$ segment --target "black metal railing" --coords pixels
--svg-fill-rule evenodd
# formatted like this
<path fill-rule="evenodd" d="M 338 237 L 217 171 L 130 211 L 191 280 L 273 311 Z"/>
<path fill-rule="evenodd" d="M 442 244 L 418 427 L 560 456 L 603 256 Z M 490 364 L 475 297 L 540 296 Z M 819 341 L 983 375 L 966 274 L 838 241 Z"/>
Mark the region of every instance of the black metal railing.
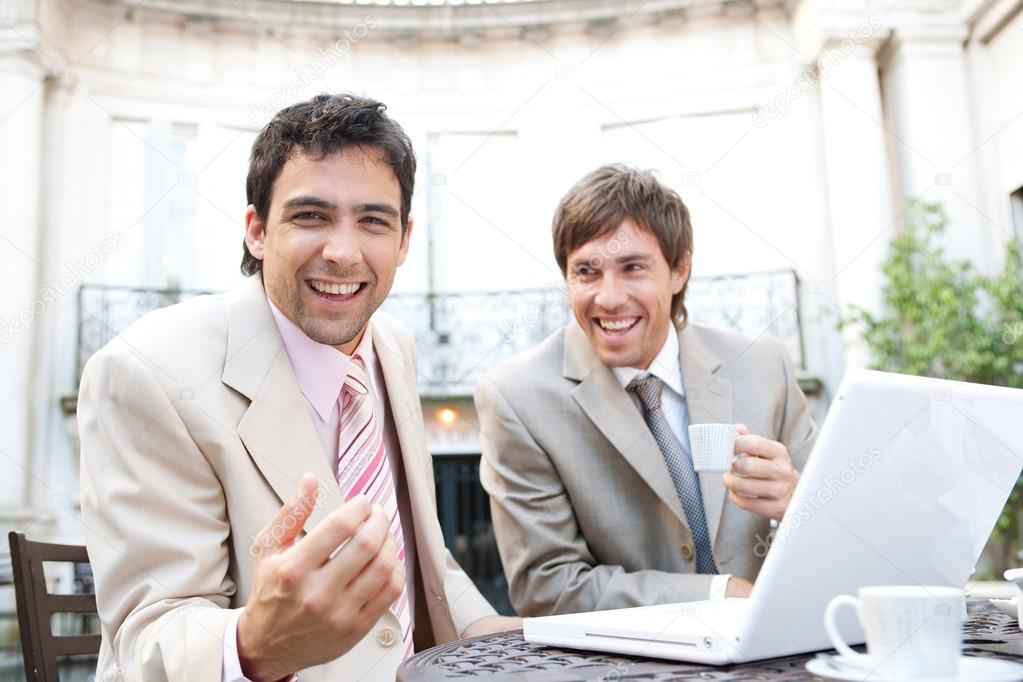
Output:
<path fill-rule="evenodd" d="M 568 322 L 571 315 L 567 290 L 561 284 L 547 288 L 510 291 L 410 294 L 391 294 L 381 309 L 399 319 L 416 340 L 420 368 L 420 393 L 425 397 L 469 396 L 485 373 L 499 361 L 531 347 Z M 803 335 L 799 309 L 800 283 L 793 269 L 692 278 L 686 300 L 691 319 L 707 324 L 729 327 L 756 336 L 766 333 L 780 338 L 797 366 L 805 368 Z M 168 290 L 106 285 L 83 285 L 78 292 L 78 336 L 77 365 L 79 375 L 88 357 L 146 312 L 207 292 L 192 290 Z"/>
<path fill-rule="evenodd" d="M 157 309 L 178 303 L 192 297 L 213 292 L 196 290 L 165 289 L 112 285 L 82 284 L 77 293 L 77 322 L 76 377 L 80 381 L 82 371 L 91 356 L 134 322 L 147 313 Z"/>

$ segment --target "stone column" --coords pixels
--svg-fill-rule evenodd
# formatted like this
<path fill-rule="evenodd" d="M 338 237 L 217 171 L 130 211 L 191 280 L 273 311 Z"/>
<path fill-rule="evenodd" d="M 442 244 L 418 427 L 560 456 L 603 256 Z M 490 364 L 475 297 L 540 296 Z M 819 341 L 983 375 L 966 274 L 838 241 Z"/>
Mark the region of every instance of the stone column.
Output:
<path fill-rule="evenodd" d="M 31 492 L 34 485 L 32 426 L 35 397 L 34 348 L 40 341 L 37 331 L 40 318 L 46 313 L 46 302 L 39 297 L 39 283 L 44 275 L 40 251 L 41 241 L 39 208 L 41 203 L 40 186 L 45 72 L 34 53 L 19 49 L 0 52 L 0 174 L 0 206 L 4 206 L 4 219 L 0 229 L 0 261 L 2 265 L 3 294 L 0 298 L 0 376 L 4 377 L 4 390 L 0 396 L 0 503 L 6 509 L 5 522 L 25 511 L 33 504 Z"/>
<path fill-rule="evenodd" d="M 844 319 L 853 305 L 876 313 L 880 308 L 882 279 L 881 264 L 887 252 L 887 245 L 895 229 L 896 214 L 886 145 L 880 85 L 875 57 L 877 40 L 860 41 L 847 40 L 826 42 L 817 63 L 820 81 L 821 123 L 828 191 L 829 215 L 835 271 L 827 289 L 830 302 Z M 864 366 L 870 360 L 856 330 L 847 329 L 844 335 L 846 347 L 846 368 Z"/>
<path fill-rule="evenodd" d="M 1000 228 L 1011 232 L 1011 226 L 1000 225 L 997 216 L 988 216 L 979 186 L 979 156 L 975 152 L 980 144 L 973 133 L 970 107 L 973 97 L 968 84 L 963 44 L 967 37 L 966 26 L 949 24 L 899 27 L 881 56 L 883 93 L 893 135 L 892 141 L 899 191 L 903 198 L 919 198 L 924 201 L 941 203 L 950 218 L 945 247 L 951 255 L 972 260 L 981 270 L 993 266 L 997 260 L 996 249 L 1009 235 L 999 236 Z"/>

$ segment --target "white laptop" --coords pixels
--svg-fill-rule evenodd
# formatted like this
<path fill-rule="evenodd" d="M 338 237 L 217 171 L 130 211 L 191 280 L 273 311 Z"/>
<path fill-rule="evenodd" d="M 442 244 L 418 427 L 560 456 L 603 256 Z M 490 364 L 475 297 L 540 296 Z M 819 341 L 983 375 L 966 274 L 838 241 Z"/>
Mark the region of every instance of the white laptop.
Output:
<path fill-rule="evenodd" d="M 714 600 L 525 619 L 524 638 L 531 643 L 721 665 L 831 648 L 823 624 L 823 611 L 831 598 L 868 585 L 905 584 L 964 586 L 1023 467 L 1023 391 L 863 370 L 848 373 L 839 387 L 786 513 L 775 534 L 750 598 Z M 864 638 L 852 612 L 838 625 L 848 643 L 861 643 Z"/>

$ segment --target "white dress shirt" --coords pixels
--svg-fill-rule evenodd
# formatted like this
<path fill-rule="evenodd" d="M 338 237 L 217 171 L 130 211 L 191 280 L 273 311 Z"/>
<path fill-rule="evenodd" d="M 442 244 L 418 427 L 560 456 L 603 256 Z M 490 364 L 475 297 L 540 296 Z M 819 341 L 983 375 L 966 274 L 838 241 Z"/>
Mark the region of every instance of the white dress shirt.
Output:
<path fill-rule="evenodd" d="M 317 432 L 324 446 L 324 454 L 336 479 L 337 473 L 340 426 L 339 396 L 351 364 L 351 358 L 333 347 L 314 341 L 274 306 L 268 297 L 268 302 Z M 383 438 L 395 484 L 405 546 L 406 580 L 410 614 L 415 614 L 415 569 L 416 555 L 414 529 L 406 479 L 404 475 L 399 441 L 388 402 L 382 371 L 372 343 L 372 326 L 370 322 L 355 352 L 364 362 L 370 383 L 370 390 L 376 402 L 376 415 L 383 420 Z M 252 682 L 243 675 L 237 650 L 237 627 L 242 609 L 237 609 L 225 626 L 222 682 Z"/>
<path fill-rule="evenodd" d="M 663 382 L 661 404 L 667 420 L 673 432 L 687 453 L 691 452 L 688 434 L 689 417 L 686 405 L 684 383 L 681 366 L 678 338 L 672 326 L 666 335 L 666 340 L 647 371 L 632 367 L 616 367 L 611 369 L 624 389 L 635 377 L 655 376 Z M 709 599 L 724 598 L 730 574 L 718 574 L 711 579 Z M 639 397 L 633 392 L 629 392 L 631 398 L 641 412 L 643 408 Z"/>

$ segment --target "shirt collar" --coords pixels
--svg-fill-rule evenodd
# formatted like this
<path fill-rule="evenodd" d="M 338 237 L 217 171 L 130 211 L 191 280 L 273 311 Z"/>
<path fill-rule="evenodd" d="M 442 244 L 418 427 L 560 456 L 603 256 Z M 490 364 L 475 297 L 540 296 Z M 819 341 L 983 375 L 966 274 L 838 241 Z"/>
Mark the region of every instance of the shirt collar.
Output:
<path fill-rule="evenodd" d="M 681 368 L 678 335 L 672 325 L 667 333 L 665 342 L 657 355 L 647 370 L 643 370 L 633 367 L 616 367 L 611 369 L 621 385 L 625 388 L 635 377 L 652 375 L 660 379 L 665 385 L 673 390 L 680 396 L 684 396 L 684 389 Z"/>
<path fill-rule="evenodd" d="M 269 305 L 294 371 L 301 391 L 318 415 L 326 422 L 331 416 L 343 385 L 349 373 L 352 361 L 351 357 L 331 346 L 317 342 L 309 337 L 293 322 L 284 315 L 267 296 Z M 368 323 L 363 337 L 355 351 L 363 360 L 368 374 L 375 361 L 372 343 L 372 324 Z"/>

